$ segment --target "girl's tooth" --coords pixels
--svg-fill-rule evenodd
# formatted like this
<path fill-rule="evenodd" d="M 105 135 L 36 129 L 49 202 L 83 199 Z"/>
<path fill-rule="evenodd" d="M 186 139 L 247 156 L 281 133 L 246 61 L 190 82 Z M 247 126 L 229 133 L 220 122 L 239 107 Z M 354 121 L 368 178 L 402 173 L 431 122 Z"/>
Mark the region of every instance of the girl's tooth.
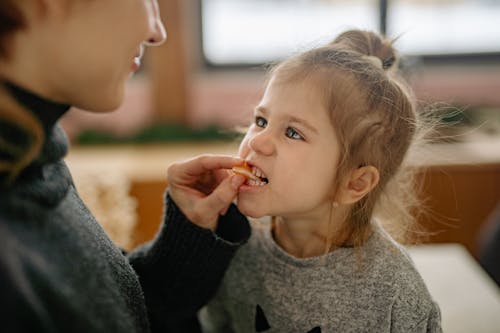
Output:
<path fill-rule="evenodd" d="M 263 171 L 258 168 L 254 166 L 253 166 L 251 170 L 251 174 L 257 177 L 262 178 L 264 177 Z"/>
<path fill-rule="evenodd" d="M 259 177 L 262 177 L 263 175 L 263 173 L 261 169 L 257 169 L 257 173 L 255 174 Z"/>
<path fill-rule="evenodd" d="M 264 182 L 263 181 L 251 179 L 247 179 L 245 182 L 245 185 L 252 186 L 263 186 L 268 184 Z"/>

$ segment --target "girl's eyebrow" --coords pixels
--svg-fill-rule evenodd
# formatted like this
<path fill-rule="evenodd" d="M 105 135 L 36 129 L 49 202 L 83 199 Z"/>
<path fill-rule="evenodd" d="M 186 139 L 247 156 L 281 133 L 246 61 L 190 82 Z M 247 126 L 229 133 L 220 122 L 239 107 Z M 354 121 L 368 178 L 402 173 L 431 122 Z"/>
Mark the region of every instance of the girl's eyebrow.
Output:
<path fill-rule="evenodd" d="M 260 106 L 255 107 L 254 112 L 258 112 L 263 114 L 266 115 L 268 114 L 268 110 L 264 107 L 259 105 Z"/>
<path fill-rule="evenodd" d="M 318 130 L 313 126 L 303 119 L 295 116 L 291 116 L 287 115 L 286 118 L 292 122 L 298 123 L 302 125 L 311 131 L 317 134 L 318 134 Z M 257 106 L 255 109 L 255 112 L 258 112 L 266 116 L 267 114 L 268 116 L 269 112 L 265 107 L 261 106 Z"/>
<path fill-rule="evenodd" d="M 298 123 L 302 125 L 311 131 L 317 134 L 318 134 L 318 130 L 312 125 L 307 122 L 306 120 L 296 117 L 292 116 L 288 116 L 288 117 L 292 123 L 293 122 Z"/>

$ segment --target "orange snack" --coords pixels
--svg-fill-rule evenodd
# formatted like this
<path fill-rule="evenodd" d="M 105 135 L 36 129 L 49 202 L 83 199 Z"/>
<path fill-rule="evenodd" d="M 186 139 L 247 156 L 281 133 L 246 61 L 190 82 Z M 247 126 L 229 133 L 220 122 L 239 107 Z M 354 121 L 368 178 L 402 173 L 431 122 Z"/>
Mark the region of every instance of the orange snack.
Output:
<path fill-rule="evenodd" d="M 232 169 L 233 172 L 237 174 L 241 175 L 247 178 L 248 179 L 256 180 L 260 180 L 260 178 L 256 176 L 252 173 L 252 168 L 248 165 L 246 161 L 245 161 L 243 165 L 234 166 Z"/>

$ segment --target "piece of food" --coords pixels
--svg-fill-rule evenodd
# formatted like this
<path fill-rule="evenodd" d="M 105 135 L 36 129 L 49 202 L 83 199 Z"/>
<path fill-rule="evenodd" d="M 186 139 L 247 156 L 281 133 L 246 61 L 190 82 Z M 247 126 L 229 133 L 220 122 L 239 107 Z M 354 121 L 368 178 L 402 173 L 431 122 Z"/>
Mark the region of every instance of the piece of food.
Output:
<path fill-rule="evenodd" d="M 252 167 L 247 164 L 245 161 L 243 165 L 234 166 L 232 169 L 233 172 L 237 174 L 241 175 L 247 178 L 248 179 L 259 181 L 261 180 L 261 179 L 252 173 Z"/>

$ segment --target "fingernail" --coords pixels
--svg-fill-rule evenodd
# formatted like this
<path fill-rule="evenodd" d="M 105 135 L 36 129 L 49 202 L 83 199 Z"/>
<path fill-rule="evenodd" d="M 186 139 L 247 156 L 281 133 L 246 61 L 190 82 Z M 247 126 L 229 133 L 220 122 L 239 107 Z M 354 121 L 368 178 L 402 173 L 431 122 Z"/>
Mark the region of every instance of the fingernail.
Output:
<path fill-rule="evenodd" d="M 234 189 L 238 189 L 243 183 L 245 181 L 245 177 L 244 177 L 240 175 L 233 175 L 231 180 L 231 184 Z"/>

